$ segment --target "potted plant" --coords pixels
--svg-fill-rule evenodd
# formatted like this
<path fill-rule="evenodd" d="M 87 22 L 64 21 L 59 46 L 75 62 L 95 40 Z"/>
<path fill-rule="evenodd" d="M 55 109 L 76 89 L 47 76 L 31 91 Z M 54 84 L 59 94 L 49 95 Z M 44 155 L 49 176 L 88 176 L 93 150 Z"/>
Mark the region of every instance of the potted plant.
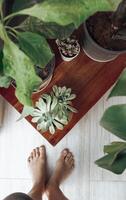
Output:
<path fill-rule="evenodd" d="M 108 108 L 103 115 L 103 116 L 100 123 L 102 127 L 103 127 L 108 131 L 109 131 L 113 134 L 121 139 L 125 140 L 124 141 L 119 141 L 113 142 L 109 145 L 107 145 L 104 147 L 104 151 L 105 155 L 101 158 L 96 161 L 96 163 L 98 166 L 108 170 L 116 174 L 122 174 L 126 168 L 126 142 L 123 142 L 126 141 L 126 104 L 121 104 L 119 105 L 114 105 Z M 124 71 L 117 82 L 117 83 L 113 89 L 109 96 L 109 98 L 121 96 L 126 96 L 126 70 L 124 70 Z"/>
<path fill-rule="evenodd" d="M 70 37 L 62 40 L 57 39 L 56 42 L 62 58 L 64 61 L 70 61 L 77 57 L 79 55 L 80 51 L 80 45 L 77 39 L 73 38 L 74 37 Z"/>
<path fill-rule="evenodd" d="M 102 62 L 106 62 L 110 61 L 114 59 L 121 54 L 126 52 L 126 25 L 125 21 L 126 17 L 126 0 L 122 0 L 115 12 L 99 12 L 88 18 L 86 22 L 84 24 L 84 32 L 83 49 L 86 54 L 92 59 L 96 61 Z"/>
<path fill-rule="evenodd" d="M 76 109 L 72 107 L 72 100 L 76 98 L 76 96 L 75 94 L 71 94 L 71 90 L 70 88 L 62 87 L 53 86 L 53 89 L 51 93 L 49 94 L 43 94 L 35 104 L 35 108 L 34 109 L 32 108 L 31 110 L 32 122 L 37 124 L 37 129 L 42 131 L 43 132 L 48 131 L 52 134 L 54 134 L 55 133 L 57 129 L 62 130 L 63 130 L 64 126 L 66 126 L 69 122 L 72 117 L 71 116 L 72 113 L 76 113 L 77 111 Z"/>
<path fill-rule="evenodd" d="M 12 8 L 11 12 L 8 15 L 8 12 L 3 13 L 3 5 L 6 1 L 2 0 L 0 3 L 0 37 L 2 41 L 1 45 L 0 60 L 1 64 L 0 69 L 0 87 L 8 87 L 14 79 L 16 86 L 16 90 L 15 94 L 19 101 L 24 105 L 32 106 L 32 102 L 31 97 L 32 93 L 42 84 L 42 79 L 37 75 L 35 67 L 36 66 L 43 68 L 50 62 L 54 55 L 51 51 L 50 47 L 46 39 L 45 34 L 49 38 L 57 39 L 67 33 L 67 38 L 71 32 L 76 28 L 88 17 L 94 13 L 99 10 L 105 11 L 106 10 L 113 10 L 117 4 L 114 2 L 112 3 L 107 0 L 101 1 L 102 0 L 97 0 L 97 4 L 94 0 L 90 1 L 88 0 L 85 6 L 85 1 L 81 0 L 78 1 L 74 0 L 68 1 L 64 0 L 60 1 L 56 0 L 51 1 L 49 0 L 43 1 L 35 0 L 37 1 L 25 0 L 14 0 L 14 6 L 8 1 Z M 21 22 L 15 25 L 15 23 L 20 15 L 21 17 Z M 23 28 L 19 25 L 23 23 L 23 18 L 25 22 Z M 22 29 L 25 27 L 27 29 Z"/>

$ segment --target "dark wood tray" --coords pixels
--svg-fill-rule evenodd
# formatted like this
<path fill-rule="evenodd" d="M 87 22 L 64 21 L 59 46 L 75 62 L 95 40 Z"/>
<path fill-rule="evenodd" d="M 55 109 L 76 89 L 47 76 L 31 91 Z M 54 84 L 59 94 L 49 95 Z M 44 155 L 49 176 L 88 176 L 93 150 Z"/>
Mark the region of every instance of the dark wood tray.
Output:
<path fill-rule="evenodd" d="M 111 62 L 105 63 L 100 63 L 93 61 L 86 56 L 82 49 L 79 56 L 74 60 L 70 62 L 65 62 L 61 61 L 60 57 L 56 49 L 56 67 L 52 81 L 49 85 L 44 91 L 37 94 L 32 97 L 34 102 L 38 99 L 42 93 L 49 92 L 52 88 L 53 85 L 55 85 L 71 87 L 73 92 L 78 96 L 73 102 L 73 106 L 78 110 L 78 114 L 74 114 L 69 124 L 65 127 L 63 131 L 58 131 L 53 135 L 47 132 L 45 133 L 39 133 L 44 137 L 54 146 L 71 130 L 74 126 L 89 110 L 104 94 L 114 83 L 122 71 L 125 67 L 126 55 L 122 55 L 115 60 Z M 15 90 L 12 85 L 8 89 L 0 88 L 0 93 L 17 111 L 22 112 L 22 105 L 18 101 L 14 94 Z M 26 118 L 32 125 L 32 126 L 36 128 L 36 125 L 31 122 L 31 116 Z"/>

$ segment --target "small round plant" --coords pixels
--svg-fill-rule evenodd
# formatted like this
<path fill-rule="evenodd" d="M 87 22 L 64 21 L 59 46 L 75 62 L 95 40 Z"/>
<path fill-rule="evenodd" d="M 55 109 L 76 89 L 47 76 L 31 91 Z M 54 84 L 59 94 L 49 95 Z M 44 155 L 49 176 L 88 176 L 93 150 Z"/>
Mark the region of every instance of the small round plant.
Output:
<path fill-rule="evenodd" d="M 58 100 L 57 105 L 55 109 L 57 109 L 57 111 L 59 118 L 62 118 L 65 114 L 66 116 L 70 114 L 68 113 L 71 112 L 75 113 L 78 111 L 70 105 L 72 105 L 72 100 L 76 98 L 76 95 L 71 93 L 72 92 L 71 88 L 66 88 L 65 86 L 61 88 L 61 87 L 54 86 L 53 89 L 53 94 L 57 99 Z"/>
<path fill-rule="evenodd" d="M 57 129 L 62 130 L 63 130 L 64 126 L 68 124 L 70 119 L 70 113 L 76 113 L 77 111 L 76 109 L 72 107 L 72 102 L 71 102 L 76 96 L 75 94 L 71 94 L 71 89 L 64 86 L 65 87 L 60 87 L 54 86 L 52 92 L 49 94 L 44 94 L 36 103 L 34 110 L 32 114 L 32 121 L 33 123 L 37 123 L 37 128 L 38 130 L 42 130 L 42 132 L 48 131 L 52 134 L 54 134 L 55 133 Z"/>
<path fill-rule="evenodd" d="M 69 38 L 61 40 L 57 39 L 56 42 L 61 55 L 63 59 L 63 60 L 68 61 L 72 60 L 74 58 L 79 54 L 80 50 L 80 46 L 78 42 L 79 41 L 74 38 L 70 38 L 69 36 Z"/>

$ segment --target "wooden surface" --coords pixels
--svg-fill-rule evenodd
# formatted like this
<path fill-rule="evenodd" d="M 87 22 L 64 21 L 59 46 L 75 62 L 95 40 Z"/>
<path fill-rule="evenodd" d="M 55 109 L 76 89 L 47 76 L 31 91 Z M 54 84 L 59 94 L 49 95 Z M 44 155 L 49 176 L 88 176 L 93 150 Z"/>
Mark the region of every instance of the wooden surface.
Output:
<path fill-rule="evenodd" d="M 50 176 L 51 176 L 60 153 L 64 148 L 69 148 L 73 152 L 75 160 L 75 169 L 71 175 L 61 186 L 64 193 L 69 200 L 126 200 L 126 172 L 122 175 L 115 175 L 107 171 L 97 167 L 94 163 L 95 160 L 103 155 L 103 146 L 108 144 L 113 141 L 118 141 L 119 139 L 108 132 L 99 125 L 99 121 L 105 109 L 114 104 L 126 103 L 126 98 L 112 98 L 107 101 L 108 93 L 88 112 L 62 140 L 54 147 L 49 144 L 33 127 L 24 119 L 22 121 L 16 122 L 20 115 L 13 107 L 6 102 L 5 105 L 5 113 L 3 125 L 0 131 L 0 200 L 4 199 L 8 194 L 15 192 L 23 192 L 28 193 L 32 185 L 32 181 L 27 164 L 27 159 L 32 149 L 43 144 L 46 146 L 48 166 Z"/>
<path fill-rule="evenodd" d="M 42 93 L 51 91 L 53 85 L 63 86 L 65 85 L 68 87 L 72 88 L 73 93 L 77 94 L 77 98 L 73 101 L 73 105 L 78 111 L 78 113 L 73 115 L 73 117 L 69 124 L 65 127 L 63 131 L 59 131 L 59 130 L 53 135 L 47 132 L 45 133 L 39 133 L 42 135 L 53 145 L 55 146 L 71 129 L 88 111 L 114 83 L 124 68 L 125 66 L 126 59 L 126 55 L 123 55 L 119 57 L 115 60 L 111 62 L 105 63 L 100 63 L 93 61 L 86 56 L 82 50 L 80 54 L 75 60 L 74 60 L 70 62 L 60 62 L 60 60 L 58 56 L 58 61 L 56 61 L 56 66 L 53 78 L 50 84 L 44 91 L 34 95 L 33 98 L 32 96 L 34 102 L 35 101 L 42 95 Z M 8 89 L 1 88 L 0 91 L 1 95 L 12 105 L 20 112 L 22 111 L 22 107 L 16 98 L 14 94 L 14 89 L 11 85 Z M 31 123 L 31 118 L 29 117 L 27 119 L 35 128 L 36 126 L 37 125 Z"/>
<path fill-rule="evenodd" d="M 0 127 L 2 127 L 4 118 L 4 111 L 5 109 L 4 102 L 3 98 L 0 97 Z"/>

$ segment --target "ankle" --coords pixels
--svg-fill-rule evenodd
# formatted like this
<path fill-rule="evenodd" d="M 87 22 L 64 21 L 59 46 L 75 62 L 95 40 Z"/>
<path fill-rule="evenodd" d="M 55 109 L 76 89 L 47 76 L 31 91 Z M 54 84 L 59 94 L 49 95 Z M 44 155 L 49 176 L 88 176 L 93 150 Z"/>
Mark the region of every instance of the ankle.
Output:
<path fill-rule="evenodd" d="M 59 190 L 59 185 L 55 182 L 51 182 L 47 184 L 49 185 L 46 186 L 46 194 L 50 200 L 50 197 L 54 194 L 55 194 L 56 191 Z"/>
<path fill-rule="evenodd" d="M 44 184 L 37 182 L 33 184 L 32 190 L 37 191 L 41 191 L 42 193 L 45 188 L 45 184 Z"/>
<path fill-rule="evenodd" d="M 48 199 L 49 200 L 55 200 L 53 199 L 58 200 L 68 200 L 64 195 L 60 189 L 58 185 L 57 187 L 57 184 L 50 184 L 46 187 L 46 191 L 45 192 Z"/>
<path fill-rule="evenodd" d="M 49 183 L 47 184 L 51 187 L 58 188 L 60 187 L 60 179 L 55 175 L 53 175 L 50 179 Z"/>
<path fill-rule="evenodd" d="M 44 187 L 43 187 L 39 185 L 33 185 L 33 186 L 30 192 L 29 193 L 30 198 L 31 197 L 41 197 L 44 192 Z M 35 198 L 33 198 L 33 199 L 34 199 Z"/>

